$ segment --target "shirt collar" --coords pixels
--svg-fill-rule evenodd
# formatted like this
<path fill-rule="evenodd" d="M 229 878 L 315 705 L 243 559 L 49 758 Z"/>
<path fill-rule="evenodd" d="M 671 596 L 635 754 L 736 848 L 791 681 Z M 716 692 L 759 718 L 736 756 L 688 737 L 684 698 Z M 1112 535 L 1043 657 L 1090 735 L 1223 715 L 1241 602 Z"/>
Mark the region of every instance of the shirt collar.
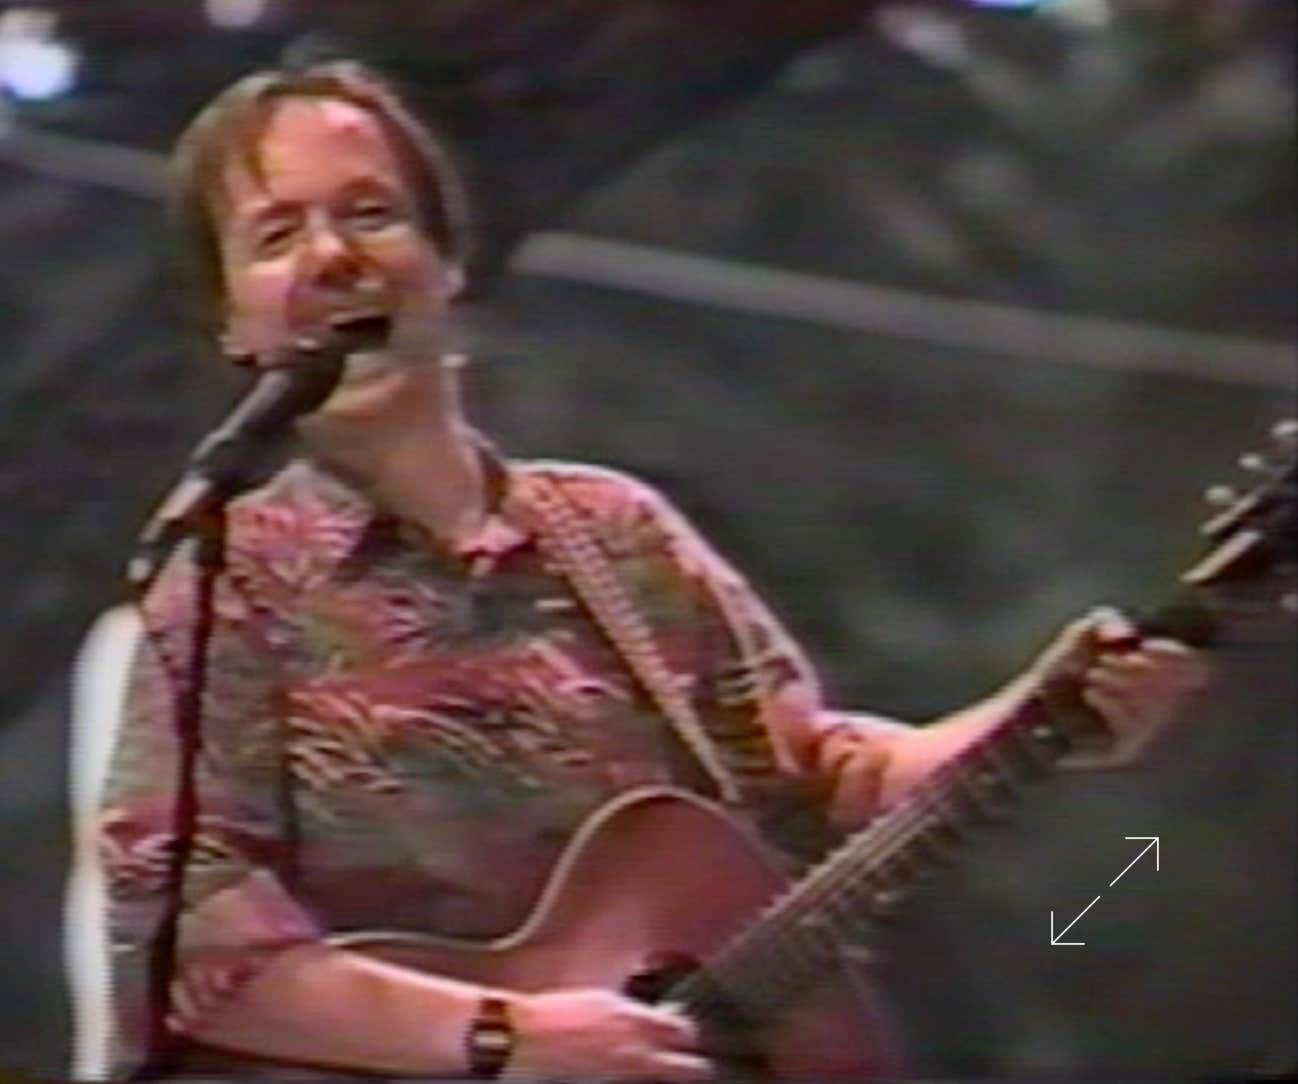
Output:
<path fill-rule="evenodd" d="M 385 528 L 425 546 L 439 546 L 423 530 L 379 508 L 354 484 L 315 459 L 301 458 L 290 465 L 285 474 L 302 483 L 313 502 L 323 506 L 320 510 L 329 526 L 323 541 L 335 561 L 340 562 L 352 554 L 371 530 Z M 474 574 L 482 574 L 507 553 L 529 542 L 533 536 L 532 530 L 517 516 L 511 516 L 509 496 L 517 481 L 517 467 L 505 458 L 492 442 L 475 431 L 472 437 L 483 468 L 487 491 L 487 513 L 479 529 L 457 543 L 450 552 L 453 557 L 468 562 Z"/>

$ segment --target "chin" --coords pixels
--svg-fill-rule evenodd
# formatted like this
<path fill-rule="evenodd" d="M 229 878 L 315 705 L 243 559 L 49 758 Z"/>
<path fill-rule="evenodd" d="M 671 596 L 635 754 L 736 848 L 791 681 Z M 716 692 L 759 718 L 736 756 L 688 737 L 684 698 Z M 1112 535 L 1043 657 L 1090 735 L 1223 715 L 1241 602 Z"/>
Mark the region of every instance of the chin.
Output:
<path fill-rule="evenodd" d="M 417 378 L 408 367 L 401 365 L 382 355 L 368 355 L 349 360 L 348 370 L 339 386 L 315 415 L 323 421 L 330 419 L 353 419 L 357 420 L 390 415 L 409 403 L 411 395 L 417 383 Z M 361 362 L 353 368 L 353 361 Z"/>

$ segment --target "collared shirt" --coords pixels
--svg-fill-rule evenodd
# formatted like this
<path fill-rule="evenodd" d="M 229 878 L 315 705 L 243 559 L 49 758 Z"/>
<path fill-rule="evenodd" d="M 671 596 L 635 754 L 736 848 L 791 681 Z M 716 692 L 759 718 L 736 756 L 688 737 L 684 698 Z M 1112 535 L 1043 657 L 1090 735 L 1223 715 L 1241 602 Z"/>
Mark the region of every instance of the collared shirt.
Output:
<path fill-rule="evenodd" d="M 610 797 L 645 783 L 704 789 L 707 780 L 671 727 L 657 714 L 565 580 L 549 563 L 518 506 L 527 478 L 543 475 L 561 484 L 655 633 L 659 648 L 738 777 L 760 786 L 764 775 L 805 771 L 782 745 L 772 697 L 818 705 L 815 677 L 801 652 L 743 580 L 647 485 L 614 471 L 559 463 L 494 464 L 492 505 L 482 528 L 450 550 L 376 509 L 356 489 L 306 461 L 298 461 L 231 509 L 227 569 L 219 583 L 198 772 L 199 812 L 186 871 L 172 1002 L 174 1025 L 184 1031 L 227 998 L 275 952 L 334 933 L 379 928 L 482 939 L 519 926 L 575 828 Z M 136 660 L 102 820 L 102 850 L 110 888 L 119 1064 L 137 1057 L 147 1011 L 148 951 L 166 906 L 168 857 L 175 844 L 176 695 L 190 649 L 194 568 L 184 554 L 170 564 L 145 603 L 146 638 Z"/>

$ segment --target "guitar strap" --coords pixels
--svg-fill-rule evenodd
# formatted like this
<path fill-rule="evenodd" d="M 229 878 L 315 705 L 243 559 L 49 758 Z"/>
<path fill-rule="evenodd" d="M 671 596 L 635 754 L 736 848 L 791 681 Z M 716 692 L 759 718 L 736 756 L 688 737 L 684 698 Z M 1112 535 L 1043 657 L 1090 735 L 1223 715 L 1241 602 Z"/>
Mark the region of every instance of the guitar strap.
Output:
<path fill-rule="evenodd" d="M 635 679 L 707 775 L 725 806 L 748 809 L 781 849 L 804 862 L 820 856 L 833 841 L 820 806 L 801 783 L 779 772 L 765 727 L 756 717 L 768 676 L 759 662 L 761 646 L 752 642 L 745 623 L 734 613 L 733 602 L 720 591 L 714 593 L 735 649 L 732 688 L 719 690 L 727 719 L 701 720 L 691 697 L 689 680 L 672 673 L 651 626 L 602 548 L 578 505 L 555 478 L 530 472 L 517 478 L 520 511 L 536 534 L 541 550 L 568 582 L 596 624 Z"/>

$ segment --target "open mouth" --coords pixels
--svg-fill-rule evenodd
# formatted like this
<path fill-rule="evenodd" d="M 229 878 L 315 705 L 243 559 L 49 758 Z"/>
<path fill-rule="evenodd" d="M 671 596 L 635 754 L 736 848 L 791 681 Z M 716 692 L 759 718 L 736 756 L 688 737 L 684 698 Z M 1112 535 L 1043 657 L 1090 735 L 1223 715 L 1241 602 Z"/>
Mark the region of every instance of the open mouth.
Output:
<path fill-rule="evenodd" d="M 349 352 L 377 348 L 386 345 L 391 331 L 392 319 L 382 312 L 365 312 L 363 313 L 339 313 L 330 316 L 327 321 L 331 331 L 345 343 Z"/>

